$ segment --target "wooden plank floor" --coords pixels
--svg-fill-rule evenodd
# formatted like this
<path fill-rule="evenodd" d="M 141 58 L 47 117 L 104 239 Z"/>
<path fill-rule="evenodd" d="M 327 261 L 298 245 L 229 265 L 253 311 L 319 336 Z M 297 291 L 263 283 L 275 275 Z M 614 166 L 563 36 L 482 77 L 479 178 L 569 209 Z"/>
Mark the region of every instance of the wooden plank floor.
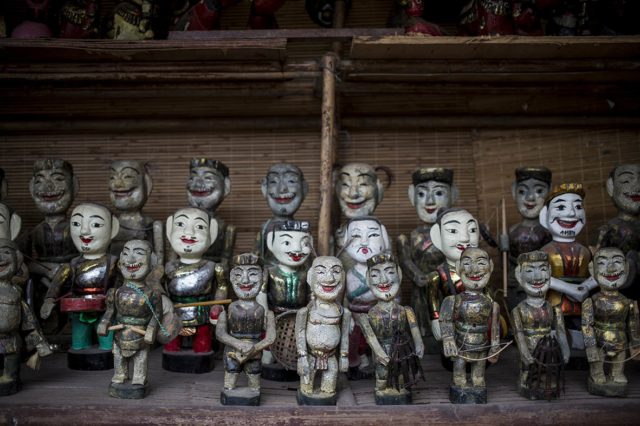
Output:
<path fill-rule="evenodd" d="M 95 425 L 118 424 L 266 424 L 288 425 L 343 424 L 361 425 L 398 423 L 409 424 L 472 423 L 476 425 L 489 424 L 591 424 L 606 425 L 637 424 L 640 413 L 640 363 L 629 363 L 626 370 L 630 392 L 626 399 L 595 398 L 586 391 L 586 371 L 570 371 L 566 373 L 566 393 L 559 401 L 526 401 L 515 392 L 517 370 L 514 348 L 509 348 L 501 357 L 499 363 L 487 370 L 488 404 L 481 406 L 461 406 L 448 403 L 448 390 L 451 374 L 443 369 L 437 356 L 425 356 L 423 363 L 428 382 L 421 382 L 413 391 L 414 405 L 409 407 L 379 407 L 374 404 L 373 381 L 348 382 L 343 374 L 339 381 L 338 407 L 298 407 L 296 401 L 297 382 L 285 383 L 263 381 L 262 407 L 225 407 L 220 405 L 219 398 L 223 375 L 221 361 L 217 359 L 215 371 L 202 375 L 188 375 L 168 372 L 161 369 L 161 350 L 153 351 L 149 369 L 151 392 L 146 399 L 137 401 L 112 399 L 106 395 L 112 372 L 79 372 L 66 369 L 66 354 L 57 354 L 43 360 L 41 371 L 35 372 L 22 365 L 23 389 L 20 393 L 0 399 L 0 424 L 15 424 L 19 425 L 44 424 L 68 425 L 89 423 Z M 247 385 L 244 375 L 240 380 L 240 385 Z"/>

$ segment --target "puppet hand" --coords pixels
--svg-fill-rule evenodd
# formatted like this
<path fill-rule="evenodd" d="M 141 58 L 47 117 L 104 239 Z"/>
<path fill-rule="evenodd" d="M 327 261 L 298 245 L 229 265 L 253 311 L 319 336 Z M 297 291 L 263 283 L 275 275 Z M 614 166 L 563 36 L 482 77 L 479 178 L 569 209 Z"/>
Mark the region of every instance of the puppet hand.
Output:
<path fill-rule="evenodd" d="M 437 341 L 441 341 L 442 340 L 441 335 L 440 325 L 438 319 L 435 319 L 431 321 L 431 327 L 432 333 L 434 337 Z"/>
<path fill-rule="evenodd" d="M 40 311 L 40 315 L 42 319 L 47 319 L 50 315 L 52 311 L 55 304 L 53 298 L 46 298 L 42 306 Z"/>
<path fill-rule="evenodd" d="M 443 341 L 444 356 L 449 357 L 454 357 L 458 355 L 458 351 L 453 338 L 448 338 Z"/>

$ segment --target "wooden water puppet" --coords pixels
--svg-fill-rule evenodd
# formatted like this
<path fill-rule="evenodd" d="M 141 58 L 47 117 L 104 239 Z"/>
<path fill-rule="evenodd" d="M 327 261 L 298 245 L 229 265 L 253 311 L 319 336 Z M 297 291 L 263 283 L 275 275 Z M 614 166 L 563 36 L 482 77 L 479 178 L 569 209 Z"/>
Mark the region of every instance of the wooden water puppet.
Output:
<path fill-rule="evenodd" d="M 414 35 L 443 36 L 445 35 L 442 29 L 437 25 L 427 21 L 422 17 L 424 12 L 424 4 L 422 0 L 395 0 L 396 4 L 402 9 L 404 16 L 400 17 L 399 20 L 403 27 L 405 35 Z"/>
<path fill-rule="evenodd" d="M 411 233 L 409 237 L 400 234 L 396 241 L 396 247 L 401 266 L 404 274 L 409 277 L 413 284 L 411 292 L 411 305 L 423 336 L 430 332 L 430 322 L 426 291 L 427 287 L 427 276 L 445 261 L 445 255 L 433 245 L 430 233 L 441 208 L 450 208 L 457 199 L 458 193 L 457 187 L 453 182 L 454 171 L 450 168 L 421 168 L 412 173 L 412 182 L 408 191 L 409 198 L 419 218 L 423 223 Z"/>
<path fill-rule="evenodd" d="M 424 347 L 421 334 L 413 310 L 409 307 L 401 307 L 396 300 L 400 289 L 402 273 L 395 256 L 387 254 L 379 254 L 369 258 L 367 262 L 366 283 L 378 303 L 367 312 L 360 314 L 358 321 L 364 335 L 373 353 L 375 368 L 375 396 L 377 405 L 407 405 L 412 403 L 410 386 L 425 378 L 420 362 L 424 352 Z"/>
<path fill-rule="evenodd" d="M 222 10 L 239 2 L 239 0 L 185 0 L 182 7 L 173 13 L 177 15 L 174 21 L 172 27 L 174 31 L 206 31 L 219 29 L 219 21 Z M 251 2 L 251 9 L 247 25 L 247 29 L 279 29 L 275 14 L 284 4 L 287 0 L 255 0 Z"/>
<path fill-rule="evenodd" d="M 265 307 L 279 318 L 276 324 L 279 339 L 286 336 L 286 331 L 294 327 L 296 311 L 308 305 L 311 293 L 307 281 L 308 258 L 311 252 L 313 241 L 309 222 L 287 221 L 276 222 L 265 238 L 269 252 L 275 257 L 276 264 L 269 266 L 265 269 L 268 275 L 265 288 L 260 296 L 266 298 Z M 299 377 L 294 369 L 289 369 L 279 361 L 283 357 L 276 358 L 270 350 L 265 350 L 263 357 L 262 377 L 267 380 L 280 381 L 298 381 Z M 294 352 L 285 358 L 296 357 Z M 283 350 L 286 345 L 277 345 Z"/>
<path fill-rule="evenodd" d="M 351 314 L 347 308 L 343 308 L 336 300 L 341 292 L 345 282 L 345 272 L 339 259 L 331 256 L 323 256 L 315 258 L 308 274 L 308 278 L 314 298 L 308 305 L 297 312 L 296 323 L 296 339 L 298 355 L 298 373 L 300 377 L 300 386 L 298 390 L 298 405 L 335 405 L 337 400 L 336 384 L 338 372 L 346 372 L 349 366 L 348 357 L 348 337 Z M 314 387 L 315 375 L 320 372 L 322 376 L 320 389 Z"/>
<path fill-rule="evenodd" d="M 152 285 L 147 284 L 145 280 L 151 272 L 157 261 L 151 243 L 145 240 L 131 240 L 125 244 L 120 254 L 118 265 L 124 279 L 124 284 L 117 289 L 113 288 L 108 291 L 106 304 L 107 308 L 97 329 L 98 336 L 106 336 L 111 330 L 114 334 L 113 354 L 114 358 L 114 375 L 109 386 L 109 395 L 116 398 L 129 399 L 142 399 L 148 395 L 150 387 L 147 377 L 149 354 L 159 329 L 168 336 L 168 331 L 162 329 L 161 319 L 162 315 L 162 298 Z M 133 375 L 130 381 L 129 364 L 133 364 Z"/>
<path fill-rule="evenodd" d="M 499 352 L 500 330 L 499 305 L 483 292 L 488 283 L 493 269 L 493 263 L 488 253 L 478 247 L 470 247 L 463 251 L 460 260 L 455 264 L 464 288 L 464 292 L 446 297 L 442 303 L 441 314 L 443 347 L 445 356 L 454 358 L 453 379 L 450 388 L 450 401 L 455 404 L 484 404 L 488 401 L 485 380 L 485 369 L 487 360 L 493 363 L 497 362 Z M 471 378 L 467 379 L 466 366 L 468 362 L 471 367 Z"/>
<path fill-rule="evenodd" d="M 49 345 L 43 335 L 35 315 L 22 296 L 23 291 L 12 283 L 13 276 L 21 269 L 23 258 L 16 243 L 8 239 L 0 238 L 0 355 L 4 356 L 3 373 L 0 377 L 0 396 L 6 396 L 14 394 L 20 391 L 20 359 L 23 340 L 27 351 L 37 350 L 26 364 L 31 368 L 38 369 L 40 363 L 39 358 L 50 355 L 56 347 Z"/>
<path fill-rule="evenodd" d="M 53 33 L 49 26 L 49 7 L 52 0 L 25 0 L 26 4 L 29 9 L 29 16 L 28 20 L 23 22 L 12 31 L 11 38 L 25 39 L 42 38 L 53 38 Z"/>
<path fill-rule="evenodd" d="M 211 306 L 208 301 L 226 299 L 228 290 L 228 279 L 225 268 L 221 265 L 202 257 L 216 239 L 218 235 L 217 221 L 204 210 L 192 207 L 186 207 L 178 210 L 167 219 L 166 232 L 171 246 L 178 258 L 167 263 L 165 267 L 168 294 L 173 303 L 189 305 L 175 308 L 176 314 L 182 319 L 183 327 L 178 337 L 166 344 L 163 353 L 163 368 L 169 371 L 199 374 L 212 371 L 214 354 L 211 347 L 212 337 L 210 319 L 216 319 L 222 311 L 222 306 Z M 193 349 L 186 350 L 183 345 L 184 337 L 193 337 Z"/>
<path fill-rule="evenodd" d="M 72 211 L 70 233 L 74 244 L 81 255 L 62 265 L 51 283 L 40 311 L 42 319 L 48 318 L 57 302 L 60 301 L 60 311 L 71 314 L 72 330 L 72 349 L 68 351 L 67 364 L 70 369 L 79 370 L 105 370 L 113 368 L 113 357 L 112 353 L 113 331 L 104 336 L 97 335 L 99 344 L 97 348 L 92 345 L 92 337 L 105 308 L 105 300 L 108 289 L 118 287 L 119 277 L 117 266 L 118 258 L 107 252 L 112 239 L 119 233 L 119 220 L 109 208 L 99 203 L 84 202 Z M 71 286 L 69 293 L 62 295 L 61 290 L 67 286 Z"/>
<path fill-rule="evenodd" d="M 526 294 L 526 299 L 522 301 L 512 310 L 515 338 L 518 348 L 520 372 L 517 384 L 517 391 L 522 397 L 533 400 L 559 398 L 564 388 L 564 365 L 569 361 L 569 349 L 562 311 L 558 306 L 553 306 L 544 298 L 551 285 L 551 270 L 548 253 L 540 251 L 519 254 L 515 271 L 515 277 Z"/>
<path fill-rule="evenodd" d="M 294 220 L 294 214 L 298 211 L 308 192 L 308 184 L 302 172 L 296 165 L 289 163 L 275 163 L 269 167 L 266 177 L 262 179 L 262 192 L 273 215 L 274 216 L 261 226 L 261 231 L 257 234 L 252 251 L 253 254 L 264 259 L 266 267 L 276 263 L 275 257 L 269 250 L 266 241 L 267 234 L 273 230 L 274 225 L 278 222 L 289 221 Z"/>
<path fill-rule="evenodd" d="M 585 300 L 582 305 L 582 327 L 589 365 L 588 391 L 595 395 L 609 397 L 626 397 L 628 393 L 627 379 L 624 374 L 624 370 L 628 348 L 632 359 L 638 360 L 640 352 L 640 328 L 637 302 L 629 299 L 620 293 L 619 289 L 626 281 L 629 271 L 629 265 L 622 250 L 615 248 L 601 248 L 595 253 L 593 261 L 589 265 L 590 272 L 602 290 Z M 605 375 L 604 364 L 609 364 L 609 373 Z"/>
<path fill-rule="evenodd" d="M 60 38 L 80 39 L 99 38 L 100 32 L 100 12 L 101 0 L 68 0 L 62 6 L 59 13 L 59 30 L 58 34 Z"/>
<path fill-rule="evenodd" d="M 5 203 L 0 201 L 0 238 L 15 241 L 19 234 L 21 229 L 22 221 L 21 217 L 16 213 L 12 207 Z M 11 279 L 12 283 L 25 291 L 24 297 L 31 306 L 34 301 L 33 298 L 33 282 L 30 278 L 28 267 L 24 262 L 21 262 L 21 266 Z"/>
<path fill-rule="evenodd" d="M 266 281 L 268 272 L 264 268 L 264 260 L 249 253 L 233 257 L 231 266 L 230 279 L 234 291 L 239 299 L 229 305 L 228 312 L 222 312 L 217 319 L 216 336 L 220 342 L 226 345 L 224 350 L 223 361 L 225 371 L 224 386 L 220 398 L 222 405 L 260 406 L 260 395 L 262 359 L 262 350 L 275 342 L 276 337 L 275 318 L 274 314 L 259 303 L 256 299 Z M 247 374 L 248 388 L 237 388 L 238 375 L 243 371 Z"/>

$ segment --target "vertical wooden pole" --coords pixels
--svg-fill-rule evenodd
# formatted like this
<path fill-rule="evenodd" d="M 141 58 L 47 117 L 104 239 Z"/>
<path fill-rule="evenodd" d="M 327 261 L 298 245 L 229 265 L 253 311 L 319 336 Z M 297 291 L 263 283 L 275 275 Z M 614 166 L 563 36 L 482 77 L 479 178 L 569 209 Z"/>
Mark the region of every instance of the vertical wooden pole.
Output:
<path fill-rule="evenodd" d="M 344 28 L 344 24 L 346 12 L 345 0 L 336 0 L 334 6 L 333 24 L 333 28 L 339 29 Z M 343 52 L 343 42 L 337 41 L 333 43 L 333 50 L 337 55 L 341 57 Z"/>
<path fill-rule="evenodd" d="M 321 172 L 319 194 L 320 209 L 319 214 L 318 237 L 318 255 L 329 255 L 331 230 L 331 216 L 333 196 L 332 177 L 333 153 L 336 109 L 335 108 L 335 76 L 333 72 L 336 70 L 339 59 L 334 53 L 328 53 L 323 56 L 323 75 L 322 110 L 321 139 L 321 161 L 320 168 Z"/>
<path fill-rule="evenodd" d="M 507 290 L 508 276 L 508 253 L 503 251 L 503 291 L 504 299 L 507 300 L 507 294 L 508 288 Z M 502 197 L 502 234 L 507 236 L 506 213 L 506 204 L 505 199 L 506 198 Z"/>

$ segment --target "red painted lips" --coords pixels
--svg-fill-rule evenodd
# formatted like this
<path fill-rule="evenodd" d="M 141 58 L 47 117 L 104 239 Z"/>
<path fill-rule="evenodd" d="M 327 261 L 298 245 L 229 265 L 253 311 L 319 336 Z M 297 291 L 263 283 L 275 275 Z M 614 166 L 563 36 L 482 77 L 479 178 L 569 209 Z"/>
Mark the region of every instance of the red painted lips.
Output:
<path fill-rule="evenodd" d="M 437 210 L 435 209 L 426 208 L 425 211 L 426 209 L 427 213 L 431 214 L 435 212 Z"/>
<path fill-rule="evenodd" d="M 294 198 L 292 197 L 272 197 L 277 203 L 282 204 L 286 204 L 290 202 Z"/>
<path fill-rule="evenodd" d="M 640 195 L 629 195 L 629 198 L 633 199 L 631 200 L 635 202 L 636 202 L 640 201 Z"/>
<path fill-rule="evenodd" d="M 572 229 L 577 225 L 578 221 L 574 221 L 570 222 L 569 221 L 565 221 L 558 219 L 557 221 L 560 226 L 567 229 Z"/>
<path fill-rule="evenodd" d="M 249 291 L 254 287 L 252 286 L 239 286 L 240 290 L 245 291 Z"/>
<path fill-rule="evenodd" d="M 331 287 L 325 286 L 321 286 L 323 290 L 323 291 L 327 292 L 331 292 L 336 288 L 335 286 Z"/>
<path fill-rule="evenodd" d="M 86 244 L 89 244 L 93 239 L 93 237 L 80 237 L 81 241 Z"/>
<path fill-rule="evenodd" d="M 380 286 L 378 287 L 380 291 L 384 291 L 385 292 L 390 290 L 391 286 Z"/>
<path fill-rule="evenodd" d="M 117 198 L 123 198 L 128 197 L 131 193 L 131 191 L 113 191 L 113 192 Z"/>
<path fill-rule="evenodd" d="M 45 201 L 52 202 L 50 201 L 55 201 L 61 198 L 62 194 L 63 193 L 58 193 L 60 194 L 55 194 L 47 195 L 43 194 L 39 197 Z"/>
<path fill-rule="evenodd" d="M 289 253 L 289 257 L 295 262 L 302 260 L 303 256 L 302 254 L 293 253 Z"/>
<path fill-rule="evenodd" d="M 196 239 L 182 238 L 181 237 L 181 241 L 186 244 L 194 244 L 198 241 Z"/>
<path fill-rule="evenodd" d="M 610 281 L 614 281 L 618 279 L 620 276 L 620 274 L 616 275 L 604 275 L 604 279 L 605 278 Z"/>
<path fill-rule="evenodd" d="M 126 266 L 125 264 L 125 268 L 126 268 L 128 272 L 134 272 L 140 269 L 140 266 Z"/>
<path fill-rule="evenodd" d="M 362 251 L 362 253 L 366 255 L 367 253 L 368 255 L 369 250 L 367 248 L 363 248 Z"/>
<path fill-rule="evenodd" d="M 212 192 L 207 190 L 197 191 L 192 191 L 194 190 L 190 191 L 193 196 L 198 197 L 204 197 L 210 194 Z"/>
<path fill-rule="evenodd" d="M 348 208 L 353 209 L 358 209 L 362 207 L 363 203 L 359 203 L 355 204 L 351 203 L 347 203 Z"/>
<path fill-rule="evenodd" d="M 483 277 L 484 276 L 480 276 L 478 277 L 470 277 L 468 278 L 472 281 L 480 281 Z"/>
<path fill-rule="evenodd" d="M 535 208 L 536 207 L 535 203 L 534 205 L 526 204 L 525 205 L 528 210 L 531 210 Z"/>

